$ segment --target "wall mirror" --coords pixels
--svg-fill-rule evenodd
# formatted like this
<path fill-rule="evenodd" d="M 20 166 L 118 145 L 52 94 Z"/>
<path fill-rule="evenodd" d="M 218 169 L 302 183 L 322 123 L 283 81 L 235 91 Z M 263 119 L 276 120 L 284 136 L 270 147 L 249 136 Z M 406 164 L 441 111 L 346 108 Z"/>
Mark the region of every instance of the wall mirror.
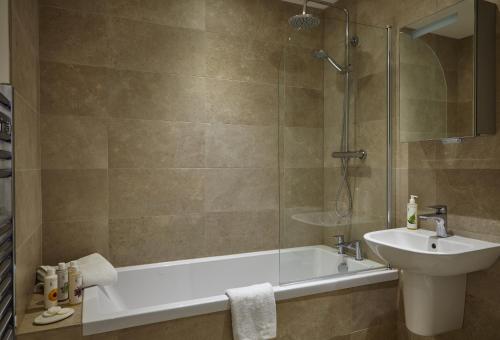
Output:
<path fill-rule="evenodd" d="M 495 73 L 496 17 L 496 5 L 482 0 L 465 0 L 413 23 L 401 28 L 399 34 L 400 89 L 400 119 L 400 142 L 408 142 L 428 140 L 444 140 L 452 138 L 469 137 L 495 133 L 496 105 Z"/>

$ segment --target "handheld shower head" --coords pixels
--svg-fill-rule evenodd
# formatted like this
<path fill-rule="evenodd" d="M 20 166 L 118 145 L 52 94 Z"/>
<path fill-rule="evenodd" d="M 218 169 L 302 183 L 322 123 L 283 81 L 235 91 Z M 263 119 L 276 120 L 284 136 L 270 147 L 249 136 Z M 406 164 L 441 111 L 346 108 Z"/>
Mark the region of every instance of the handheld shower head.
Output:
<path fill-rule="evenodd" d="M 324 60 L 328 61 L 336 70 L 342 73 L 348 72 L 348 69 L 338 63 L 325 52 L 325 51 L 321 49 L 313 52 L 313 57 L 317 59 Z"/>
<path fill-rule="evenodd" d="M 290 25 L 294 28 L 298 30 L 306 29 L 310 29 L 319 26 L 320 22 L 320 19 L 316 17 L 311 14 L 306 13 L 308 0 L 304 0 L 303 9 L 301 14 L 295 15 L 291 17 L 288 21 Z"/>

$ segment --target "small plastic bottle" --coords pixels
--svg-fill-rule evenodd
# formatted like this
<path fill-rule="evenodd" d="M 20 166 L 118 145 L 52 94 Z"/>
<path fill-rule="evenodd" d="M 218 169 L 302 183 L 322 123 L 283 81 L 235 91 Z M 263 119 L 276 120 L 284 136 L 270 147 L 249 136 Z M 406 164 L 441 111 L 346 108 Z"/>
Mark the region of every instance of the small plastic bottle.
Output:
<path fill-rule="evenodd" d="M 418 198 L 418 196 L 414 195 L 410 195 L 410 200 L 408 204 L 407 205 L 407 228 L 411 230 L 416 230 L 418 227 L 417 223 L 419 222 L 417 220 L 418 216 L 418 206 L 414 198 Z"/>
<path fill-rule="evenodd" d="M 79 270 L 78 265 L 75 261 L 72 261 L 68 270 L 69 280 L 69 303 L 73 305 L 82 303 L 83 293 L 82 280 L 82 276 Z"/>
<path fill-rule="evenodd" d="M 69 283 L 68 278 L 68 272 L 65 262 L 64 264 L 63 262 L 58 264 L 58 268 L 56 272 L 57 273 L 58 281 L 58 301 L 60 302 L 65 301 L 69 298 L 68 291 L 68 287 Z"/>
<path fill-rule="evenodd" d="M 58 282 L 58 278 L 55 272 L 55 268 L 49 268 L 46 275 L 44 279 L 44 303 L 46 310 L 52 307 L 57 306 L 58 302 L 58 288 L 57 284 Z"/>

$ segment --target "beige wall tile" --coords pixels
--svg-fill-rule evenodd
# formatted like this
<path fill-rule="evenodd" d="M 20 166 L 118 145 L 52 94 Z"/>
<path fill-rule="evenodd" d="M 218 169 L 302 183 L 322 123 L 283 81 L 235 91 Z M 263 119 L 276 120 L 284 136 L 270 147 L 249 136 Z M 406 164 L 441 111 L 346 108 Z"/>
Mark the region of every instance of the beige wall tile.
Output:
<path fill-rule="evenodd" d="M 16 271 L 15 275 L 16 293 L 16 311 L 17 321 L 20 323 L 24 316 L 25 310 L 28 305 L 29 304 L 35 282 L 35 274 L 36 269 L 41 263 L 42 242 L 41 244 L 42 231 L 41 224 L 33 227 L 33 233 L 23 244 L 16 248 Z"/>
<path fill-rule="evenodd" d="M 43 115 L 41 126 L 42 169 L 107 169 L 108 165 L 108 140 L 107 129 L 105 120 L 88 117 L 66 116 Z"/>
<path fill-rule="evenodd" d="M 43 263 L 48 264 L 55 265 L 60 262 L 66 262 L 77 259 L 95 252 L 99 253 L 105 257 L 109 256 L 109 248 L 108 225 L 107 218 L 98 218 L 84 221 L 64 222 L 45 222 L 43 225 Z"/>
<path fill-rule="evenodd" d="M 265 42 L 254 40 L 249 40 L 218 33 L 206 33 L 207 45 L 207 75 L 214 78 L 245 81 L 260 82 L 272 84 L 278 84 L 278 72 L 280 67 L 281 53 L 281 46 L 270 42 Z"/>
<path fill-rule="evenodd" d="M 14 127 L 15 139 L 15 143 L 16 169 L 40 169 L 40 164 L 41 160 L 39 140 L 39 125 L 40 121 L 39 114 L 32 109 L 19 92 L 15 91 L 14 96 L 15 123 Z"/>
<path fill-rule="evenodd" d="M 35 231 L 38 230 L 41 225 L 42 217 L 41 194 L 41 174 L 39 170 L 18 171 L 16 173 L 15 185 L 16 209 L 15 215 L 16 219 L 16 246 L 20 246 L 25 243 L 28 238 L 32 236 Z"/>
<path fill-rule="evenodd" d="M 285 91 L 285 126 L 292 127 L 298 127 L 323 128 L 323 92 L 319 90 L 308 89 L 304 88 L 287 87 Z"/>
<path fill-rule="evenodd" d="M 285 206 L 290 208 L 303 207 L 318 207 L 323 206 L 323 168 L 290 168 L 285 170 L 284 177 L 284 202 Z"/>
<path fill-rule="evenodd" d="M 107 109 L 112 117 L 159 120 L 193 122 L 201 122 L 206 121 L 206 79 L 184 75 L 170 75 L 144 72 L 112 70 L 108 72 L 110 88 L 106 89 L 109 99 L 107 103 Z M 176 67 L 163 69 L 157 68 L 161 72 L 177 72 Z M 190 56 L 182 56 L 187 60 Z"/>
<path fill-rule="evenodd" d="M 205 220 L 206 235 L 205 244 L 205 251 L 207 256 L 230 254 L 276 249 L 279 247 L 279 237 L 278 212 L 274 210 L 268 211 L 230 212 L 225 212 L 205 213 Z"/>
<path fill-rule="evenodd" d="M 197 30 L 174 28 L 142 22 L 114 18 L 109 20 L 109 33 L 110 49 L 108 53 L 112 58 L 114 67 L 132 70 L 189 75 L 205 75 L 206 66 L 206 49 L 207 45 L 204 32 Z"/>
<path fill-rule="evenodd" d="M 277 306 L 278 318 L 278 328 L 279 338 L 288 339 L 308 339 L 312 340 L 329 339 L 338 336 L 350 334 L 351 326 L 351 305 L 352 295 L 344 291 L 327 294 L 317 295 L 280 302 Z"/>
<path fill-rule="evenodd" d="M 114 218 L 123 218 L 149 216 L 156 216 L 172 214 L 195 214 L 203 210 L 203 198 L 204 177 L 201 170 L 188 169 L 109 169 L 109 217 Z"/>
<path fill-rule="evenodd" d="M 356 331 L 375 326 L 375 325 L 388 324 L 395 325 L 397 320 L 397 287 L 392 282 L 384 285 L 377 285 L 370 287 L 364 287 L 353 292 L 352 297 L 352 331 Z"/>
<path fill-rule="evenodd" d="M 100 66 L 109 65 L 111 61 L 109 50 L 109 43 L 106 25 L 106 21 L 103 16 L 48 7 L 42 7 L 40 10 L 40 56 L 42 60 L 53 61 Z"/>
<path fill-rule="evenodd" d="M 277 169 L 207 169 L 205 172 L 205 199 L 204 208 L 206 212 L 252 211 L 259 210 L 274 210 L 278 209 L 278 173 Z"/>
<path fill-rule="evenodd" d="M 387 146 L 387 120 L 383 119 L 379 120 L 375 120 L 367 121 L 361 120 L 361 122 L 356 125 L 356 145 L 358 149 L 361 149 L 367 152 L 367 158 L 362 161 L 356 159 L 350 162 L 353 166 L 373 167 L 379 169 L 387 167 L 387 158 L 386 154 Z"/>
<path fill-rule="evenodd" d="M 146 217 L 129 219 L 110 219 L 110 248 L 112 263 L 118 266 L 161 262 L 181 259 L 201 257 L 206 253 L 204 247 L 206 234 L 202 215 L 171 215 L 167 216 Z"/>
<path fill-rule="evenodd" d="M 362 330 L 355 332 L 350 335 L 350 340 L 377 340 L 381 339 L 388 340 L 405 340 L 398 338 L 397 326 L 394 322 L 394 324 L 390 324 L 378 326 L 371 327 L 367 329 Z"/>
<path fill-rule="evenodd" d="M 323 61 L 314 59 L 311 55 L 311 50 L 308 48 L 303 48 L 295 46 L 287 46 L 284 51 L 284 71 L 286 74 L 286 86 L 300 87 L 312 89 L 321 90 L 323 86 Z"/>
<path fill-rule="evenodd" d="M 280 247 L 283 248 L 298 247 L 323 244 L 323 227 L 305 222 L 309 220 L 305 216 L 309 215 L 310 220 L 314 222 L 313 214 L 321 214 L 323 211 L 323 207 L 309 208 L 311 207 L 286 208 L 282 218 L 280 230 Z"/>
<path fill-rule="evenodd" d="M 115 16 L 170 26 L 203 30 L 205 29 L 205 9 L 206 5 L 204 0 L 188 0 L 184 1 L 166 0 L 109 0 L 105 2 L 107 6 L 106 11 L 108 15 Z"/>
<path fill-rule="evenodd" d="M 267 125 L 277 125 L 278 121 L 278 89 L 276 85 L 235 81 L 210 79 L 207 89 L 207 114 L 209 122 L 216 122 L 232 124 Z"/>
<path fill-rule="evenodd" d="M 61 8 L 74 10 L 86 12 L 105 13 L 108 7 L 108 0 L 40 0 L 40 6 L 44 6 Z"/>
<path fill-rule="evenodd" d="M 38 37 L 39 39 L 38 30 L 38 0 L 20 0 L 16 1 L 13 1 L 11 5 L 11 11 L 13 20 L 17 20 L 23 28 L 24 33 L 27 33 L 26 37 L 30 42 L 34 48 L 37 54 L 38 48 Z"/>
<path fill-rule="evenodd" d="M 209 32 L 220 33 L 238 36 L 245 38 L 251 38 L 257 31 L 257 25 L 255 25 L 255 18 L 259 17 L 260 11 L 259 5 L 260 1 L 232 0 L 206 0 L 206 30 Z M 228 15 L 222 15 L 222 13 L 228 13 Z"/>
<path fill-rule="evenodd" d="M 27 30 L 23 21 L 21 23 L 16 15 L 12 20 L 11 41 L 11 60 L 15 60 L 11 65 L 11 81 L 16 90 L 23 98 L 32 110 L 38 111 L 39 103 L 39 74 L 38 55 L 37 44 L 30 40 L 32 36 Z"/>
<path fill-rule="evenodd" d="M 106 170 L 42 170 L 42 190 L 43 218 L 44 222 L 86 220 L 97 217 L 106 217 L 108 214 L 108 175 Z"/>
<path fill-rule="evenodd" d="M 219 124 L 212 124 L 207 128 L 206 143 L 206 163 L 207 167 L 219 168 L 220 167 L 235 167 L 278 168 L 278 135 L 277 128 L 273 126 L 269 127 L 261 127 L 237 125 Z"/>
<path fill-rule="evenodd" d="M 284 127 L 284 166 L 287 168 L 321 168 L 323 165 L 323 129 L 317 128 L 289 127 Z"/>
<path fill-rule="evenodd" d="M 386 80 L 386 72 L 373 74 L 357 79 L 356 104 L 356 117 L 362 122 L 369 122 L 375 120 L 385 120 L 387 115 Z"/>
<path fill-rule="evenodd" d="M 82 328 L 79 326 L 75 326 L 71 327 L 66 327 L 48 331 L 44 332 L 40 332 L 23 334 L 16 336 L 16 339 L 23 340 L 66 340 L 64 339 L 80 340 L 84 339 L 82 335 Z M 116 338 L 110 335 L 109 340 L 116 340 Z M 94 336 L 92 336 L 89 338 L 93 340 Z M 99 340 L 99 337 L 95 338 Z M 87 339 L 87 337 L 84 338 Z"/>
<path fill-rule="evenodd" d="M 108 101 L 109 93 L 116 85 L 111 86 L 108 75 L 109 69 L 101 67 L 84 66 L 41 61 L 40 81 L 42 85 L 40 90 L 41 94 L 40 110 L 42 114 L 47 114 L 64 116 L 71 115 L 100 117 L 103 118 L 107 116 Z"/>
<path fill-rule="evenodd" d="M 140 338 L 145 338 L 153 340 L 170 339 L 185 339 L 208 340 L 229 340 L 233 339 L 232 334 L 230 311 L 225 311 L 189 318 L 179 319 L 157 324 L 150 325 L 143 327 L 139 327 L 131 328 L 115 332 L 118 336 L 118 340 L 132 340 Z"/>
<path fill-rule="evenodd" d="M 157 121 L 112 119 L 109 123 L 109 168 L 166 168 L 170 167 L 187 168 L 200 168 L 205 166 L 205 135 L 207 128 L 206 124 L 188 123 L 174 123 Z"/>

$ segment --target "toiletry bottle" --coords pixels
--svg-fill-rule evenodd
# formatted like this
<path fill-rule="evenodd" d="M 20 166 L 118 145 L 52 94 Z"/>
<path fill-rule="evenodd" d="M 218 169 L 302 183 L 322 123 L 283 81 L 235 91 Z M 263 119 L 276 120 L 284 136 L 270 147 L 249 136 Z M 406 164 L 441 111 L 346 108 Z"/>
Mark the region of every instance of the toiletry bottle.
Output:
<path fill-rule="evenodd" d="M 68 278 L 68 271 L 65 263 L 60 263 L 59 262 L 57 271 L 56 271 L 58 279 L 58 301 L 60 302 L 65 301 L 69 298 L 68 291 L 68 287 L 69 283 Z"/>
<path fill-rule="evenodd" d="M 45 277 L 44 278 L 44 304 L 46 309 L 49 309 L 51 307 L 57 306 L 58 300 L 58 287 L 57 285 L 58 279 L 54 268 L 49 268 Z"/>
<path fill-rule="evenodd" d="M 412 230 L 416 230 L 417 228 L 417 220 L 418 206 L 414 198 L 418 198 L 418 196 L 414 195 L 410 195 L 410 200 L 408 204 L 407 205 L 407 228 Z"/>
<path fill-rule="evenodd" d="M 82 283 L 82 276 L 79 270 L 77 262 L 71 260 L 70 265 L 68 270 L 69 282 L 69 303 L 73 305 L 82 303 L 83 292 Z"/>

